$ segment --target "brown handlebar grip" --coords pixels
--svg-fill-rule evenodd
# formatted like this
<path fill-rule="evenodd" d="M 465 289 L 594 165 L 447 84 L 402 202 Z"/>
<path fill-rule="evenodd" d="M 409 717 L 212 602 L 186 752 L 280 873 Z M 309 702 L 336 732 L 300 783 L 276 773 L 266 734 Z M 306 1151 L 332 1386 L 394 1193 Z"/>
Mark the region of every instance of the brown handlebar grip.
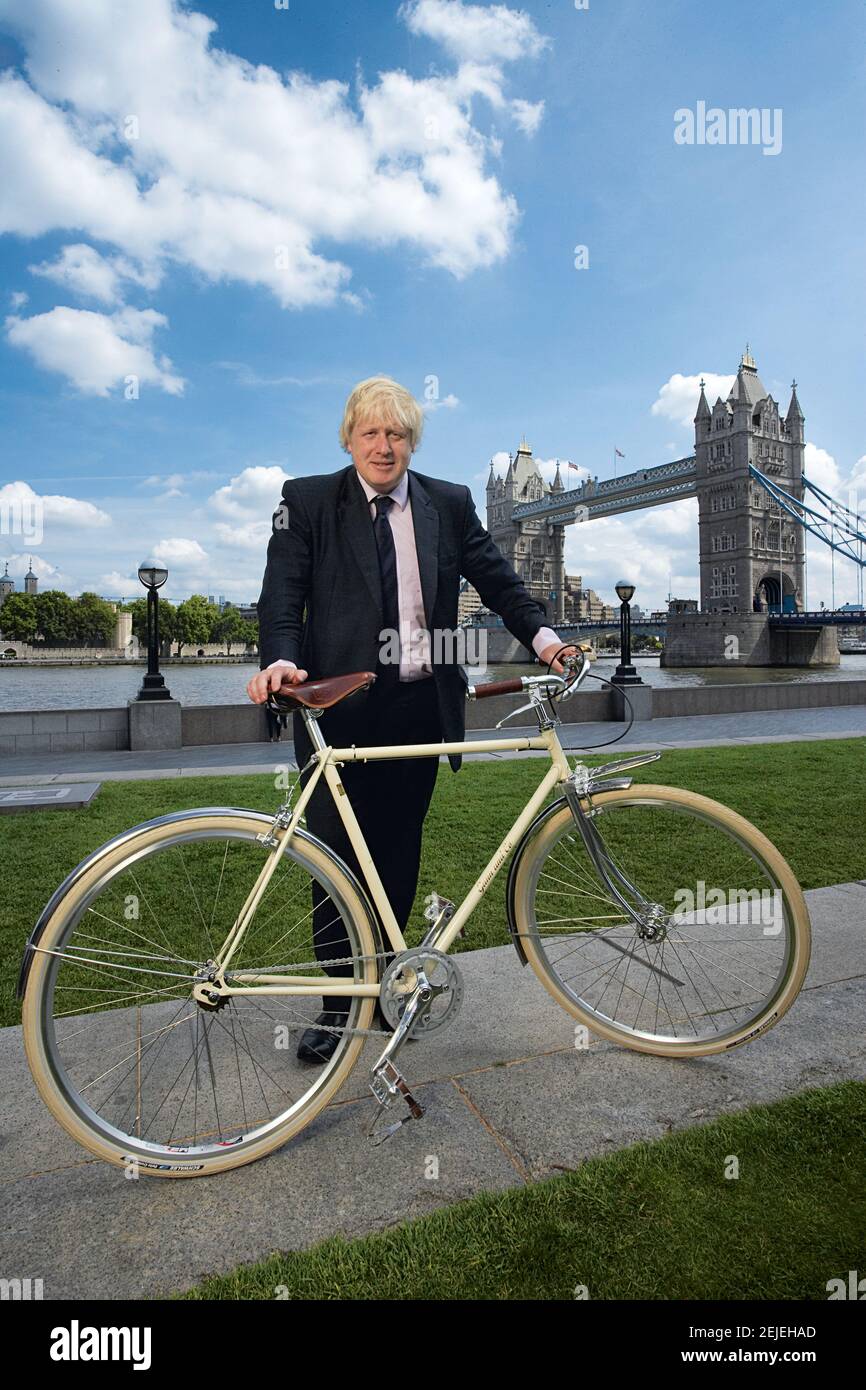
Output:
<path fill-rule="evenodd" d="M 500 695 L 519 693 L 523 690 L 521 677 L 508 680 L 486 683 L 475 686 L 475 698 L 477 699 Z"/>

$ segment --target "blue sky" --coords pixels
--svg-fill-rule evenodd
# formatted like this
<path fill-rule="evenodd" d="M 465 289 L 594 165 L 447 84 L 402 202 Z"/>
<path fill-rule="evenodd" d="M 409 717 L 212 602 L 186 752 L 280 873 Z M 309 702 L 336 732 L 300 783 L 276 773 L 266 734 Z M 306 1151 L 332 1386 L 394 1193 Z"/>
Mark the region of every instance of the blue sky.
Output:
<path fill-rule="evenodd" d="M 436 388 L 415 469 L 471 485 L 482 517 L 489 459 L 503 460 L 525 434 L 549 477 L 556 457 L 607 478 L 617 446 L 630 470 L 690 453 L 697 378 L 724 392 L 747 339 L 766 386 L 786 409 L 793 376 L 806 418 L 808 473 L 846 502 L 866 499 L 866 441 L 863 430 L 864 11 L 859 4 L 629 3 L 471 5 L 455 0 L 327 0 L 181 5 L 165 0 L 0 0 L 0 123 L 9 164 L 1 184 L 0 503 L 40 514 L 38 534 L 0 530 L 0 559 L 19 582 L 32 557 L 41 586 L 135 595 L 137 562 L 152 553 L 169 564 L 168 598 L 207 591 L 245 602 L 258 596 L 271 516 L 283 476 L 333 471 L 348 462 L 335 439 L 345 396 L 358 379 L 385 371 L 420 396 Z M 569 530 L 566 565 L 608 600 L 627 556 L 639 603 L 656 607 L 668 591 L 697 595 L 697 503 L 687 502 Z M 706 106 L 781 111 L 780 147 L 675 143 L 675 111 Z M 809 605 L 831 600 L 829 559 L 811 546 Z M 836 602 L 856 595 L 852 567 L 836 562 Z M 575 246 L 588 247 L 588 268 L 575 269 Z M 138 377 L 138 398 L 126 399 L 127 376 Z"/>

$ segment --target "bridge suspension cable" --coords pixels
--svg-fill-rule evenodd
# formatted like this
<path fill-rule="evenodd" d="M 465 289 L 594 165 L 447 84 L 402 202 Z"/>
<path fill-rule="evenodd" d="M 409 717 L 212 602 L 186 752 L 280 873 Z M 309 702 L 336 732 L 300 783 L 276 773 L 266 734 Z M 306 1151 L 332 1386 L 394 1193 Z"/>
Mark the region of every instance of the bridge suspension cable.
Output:
<path fill-rule="evenodd" d="M 836 500 L 804 475 L 802 479 L 805 491 L 817 499 L 818 506 L 811 506 L 750 464 L 749 475 L 764 488 L 777 505 L 806 530 L 830 548 L 833 592 L 832 603 L 835 609 L 835 557 L 837 552 L 858 566 L 858 595 L 861 606 L 863 601 L 864 573 L 866 566 L 866 518 Z"/>

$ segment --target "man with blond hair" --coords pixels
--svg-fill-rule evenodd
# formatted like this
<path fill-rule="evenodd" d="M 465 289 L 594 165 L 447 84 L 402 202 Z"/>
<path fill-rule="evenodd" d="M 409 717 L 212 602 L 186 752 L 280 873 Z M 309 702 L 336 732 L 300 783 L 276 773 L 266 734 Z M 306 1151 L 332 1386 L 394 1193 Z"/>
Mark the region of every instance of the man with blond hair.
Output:
<path fill-rule="evenodd" d="M 452 742 L 464 739 L 467 677 L 451 645 L 437 640 L 437 634 L 456 632 L 459 582 L 463 575 L 521 643 L 560 671 L 561 642 L 545 622 L 545 608 L 531 597 L 478 519 L 469 488 L 408 470 L 423 430 L 423 410 L 410 393 L 391 378 L 379 376 L 358 383 L 347 400 L 338 439 L 352 462 L 337 472 L 286 480 L 275 516 L 258 608 L 260 671 L 246 687 L 252 701 L 263 704 L 270 691 L 286 691 L 305 680 L 369 670 L 378 676 L 373 685 L 321 714 L 320 725 L 325 741 L 332 746 Z M 341 776 L 402 932 L 406 926 L 416 894 L 424 819 L 434 790 L 439 758 L 417 758 L 344 765 Z M 306 808 L 307 829 L 330 845 L 364 882 L 357 860 L 327 786 L 320 782 Z M 350 999 L 337 997 L 302 1036 L 297 1056 L 316 1063 L 329 1059 L 338 1044 L 337 1029 L 349 1013 Z M 324 961 L 349 954 L 348 943 L 319 886 L 313 886 L 316 957 Z M 296 761 L 303 768 L 313 748 L 298 713 L 293 720 Z M 329 974 L 349 974 L 352 967 L 329 967 Z M 460 756 L 448 755 L 453 770 L 460 768 Z"/>

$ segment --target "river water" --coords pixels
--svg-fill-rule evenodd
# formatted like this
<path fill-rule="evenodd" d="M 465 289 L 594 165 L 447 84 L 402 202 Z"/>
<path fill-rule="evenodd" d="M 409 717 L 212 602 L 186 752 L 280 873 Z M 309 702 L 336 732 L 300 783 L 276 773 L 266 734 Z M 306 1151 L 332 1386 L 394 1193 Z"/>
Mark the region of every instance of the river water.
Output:
<path fill-rule="evenodd" d="M 145 666 L 78 667 L 7 667 L 0 666 L 0 712 L 118 707 L 137 696 Z M 838 668 L 772 668 L 740 667 L 661 670 L 658 657 L 638 658 L 634 663 L 641 678 L 650 685 L 670 687 L 683 686 L 832 681 L 848 679 L 866 680 L 866 654 L 843 654 Z M 254 663 L 223 666 L 207 665 L 170 666 L 163 672 L 171 695 L 185 705 L 214 705 L 243 703 L 247 699 L 245 685 L 258 668 Z M 540 666 L 500 665 L 482 671 L 467 667 L 471 681 L 505 679 L 518 674 L 540 674 Z M 609 679 L 618 665 L 616 658 L 593 662 L 592 672 Z M 584 689 L 601 688 L 589 680 Z"/>

